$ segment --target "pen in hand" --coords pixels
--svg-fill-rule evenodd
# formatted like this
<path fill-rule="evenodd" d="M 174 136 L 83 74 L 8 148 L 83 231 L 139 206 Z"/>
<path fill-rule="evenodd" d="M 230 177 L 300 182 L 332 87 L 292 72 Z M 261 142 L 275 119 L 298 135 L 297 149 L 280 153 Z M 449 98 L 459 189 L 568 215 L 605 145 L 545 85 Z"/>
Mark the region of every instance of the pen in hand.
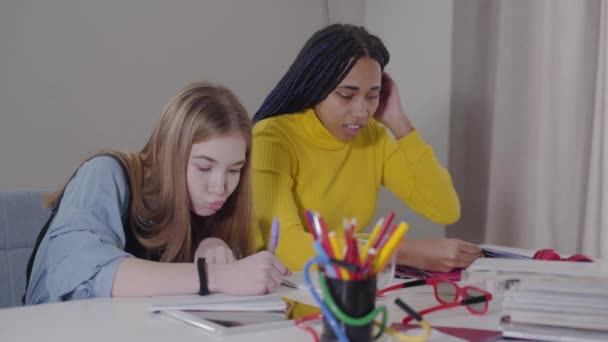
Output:
<path fill-rule="evenodd" d="M 276 249 L 279 241 L 280 231 L 280 227 L 278 218 L 274 217 L 271 227 L 271 232 L 269 242 L 269 253 L 275 254 Z M 282 285 L 292 288 L 298 288 L 297 284 L 285 279 L 282 280 Z M 292 274 L 289 272 L 289 276 Z"/>
<path fill-rule="evenodd" d="M 274 217 L 271 228 L 271 231 L 269 243 L 269 249 L 270 253 L 275 254 L 276 249 L 278 244 L 280 232 L 279 222 L 277 217 Z"/>

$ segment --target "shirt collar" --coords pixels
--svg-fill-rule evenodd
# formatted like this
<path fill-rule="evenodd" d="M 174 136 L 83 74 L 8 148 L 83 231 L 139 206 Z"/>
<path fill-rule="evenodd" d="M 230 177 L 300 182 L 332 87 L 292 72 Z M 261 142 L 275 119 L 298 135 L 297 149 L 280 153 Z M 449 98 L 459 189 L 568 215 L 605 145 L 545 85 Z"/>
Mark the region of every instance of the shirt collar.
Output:
<path fill-rule="evenodd" d="M 297 114 L 302 123 L 303 130 L 307 137 L 311 139 L 313 144 L 325 149 L 334 150 L 341 149 L 350 143 L 343 141 L 333 135 L 323 124 L 319 119 L 314 110 L 311 108 Z"/>

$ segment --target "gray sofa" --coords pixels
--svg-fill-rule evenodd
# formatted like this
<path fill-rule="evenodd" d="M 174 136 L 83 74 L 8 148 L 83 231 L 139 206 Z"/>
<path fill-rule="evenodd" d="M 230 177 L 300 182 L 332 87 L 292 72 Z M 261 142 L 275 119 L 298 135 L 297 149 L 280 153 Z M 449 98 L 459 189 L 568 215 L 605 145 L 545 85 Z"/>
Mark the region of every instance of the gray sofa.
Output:
<path fill-rule="evenodd" d="M 0 308 L 15 306 L 21 305 L 21 298 L 25 290 L 25 278 L 27 261 L 33 248 L 37 236 L 50 214 L 50 210 L 43 208 L 42 203 L 45 192 L 29 191 L 21 192 L 0 192 Z"/>

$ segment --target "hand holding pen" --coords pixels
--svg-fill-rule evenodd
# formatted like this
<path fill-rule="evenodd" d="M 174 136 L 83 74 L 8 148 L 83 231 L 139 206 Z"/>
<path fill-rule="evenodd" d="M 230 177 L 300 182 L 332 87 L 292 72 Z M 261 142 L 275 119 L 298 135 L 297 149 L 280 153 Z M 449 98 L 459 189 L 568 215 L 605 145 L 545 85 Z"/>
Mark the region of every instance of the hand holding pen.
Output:
<path fill-rule="evenodd" d="M 274 255 L 279 239 L 279 228 L 278 219 L 274 219 L 269 245 L 269 251 L 265 250 L 231 263 L 219 263 L 207 264 L 206 268 L 208 275 L 208 287 L 211 292 L 220 292 L 232 295 L 260 295 L 272 292 L 283 282 L 283 277 L 291 275 L 289 269 Z M 241 285 L 245 283 L 249 284 L 245 288 Z"/>
<path fill-rule="evenodd" d="M 268 251 L 274 255 L 276 251 L 278 244 L 280 236 L 280 227 L 278 218 L 274 217 L 271 227 L 271 232 L 269 242 L 269 246 Z M 297 285 L 283 278 L 282 283 L 284 285 L 293 288 L 297 288 Z M 284 275 L 288 276 L 292 274 L 288 269 Z"/>

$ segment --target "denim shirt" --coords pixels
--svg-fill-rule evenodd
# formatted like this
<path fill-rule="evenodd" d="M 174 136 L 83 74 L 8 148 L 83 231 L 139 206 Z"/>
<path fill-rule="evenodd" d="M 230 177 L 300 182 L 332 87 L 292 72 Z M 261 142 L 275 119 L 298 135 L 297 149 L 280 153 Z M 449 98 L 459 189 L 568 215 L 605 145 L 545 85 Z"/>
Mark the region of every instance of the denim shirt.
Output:
<path fill-rule="evenodd" d="M 99 297 L 110 297 L 117 268 L 124 258 L 132 255 L 124 251 L 126 242 L 122 218 L 128 214 L 129 200 L 127 180 L 118 162 L 108 156 L 100 156 L 87 161 L 80 167 L 75 176 L 67 185 L 57 213 L 41 243 L 33 265 L 29 286 L 26 290 L 25 305 Z"/>

